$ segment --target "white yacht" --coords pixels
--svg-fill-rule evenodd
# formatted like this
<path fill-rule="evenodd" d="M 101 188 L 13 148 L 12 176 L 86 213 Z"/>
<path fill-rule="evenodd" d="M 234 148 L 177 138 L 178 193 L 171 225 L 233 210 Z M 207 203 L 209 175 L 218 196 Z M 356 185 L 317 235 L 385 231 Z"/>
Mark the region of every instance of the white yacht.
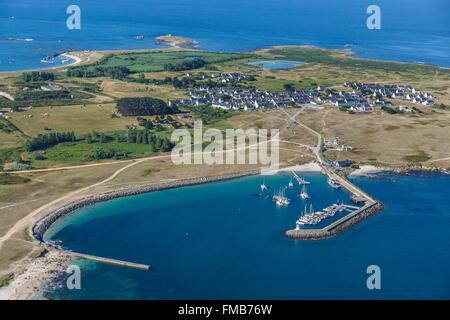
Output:
<path fill-rule="evenodd" d="M 278 193 L 273 196 L 273 201 L 275 201 L 278 206 L 286 206 L 290 204 L 290 200 L 285 195 L 284 190 L 280 190 Z"/>
<path fill-rule="evenodd" d="M 309 194 L 307 193 L 306 186 L 304 185 L 300 194 L 300 197 L 305 200 L 308 199 L 310 199 L 311 198 Z"/>
<path fill-rule="evenodd" d="M 294 186 L 292 179 L 292 176 L 289 183 L 288 182 L 288 187 L 291 188 L 295 187 Z"/>
<path fill-rule="evenodd" d="M 300 185 L 308 185 L 312 183 L 308 181 L 307 181 L 302 177 L 300 177 L 300 179 L 298 181 Z"/>
<path fill-rule="evenodd" d="M 268 191 L 268 188 L 266 184 L 265 185 L 265 180 L 260 186 L 262 192 L 267 191 Z"/>
<path fill-rule="evenodd" d="M 332 188 L 337 189 L 338 189 L 342 186 L 341 185 L 338 180 L 331 178 L 328 179 L 328 183 Z"/>

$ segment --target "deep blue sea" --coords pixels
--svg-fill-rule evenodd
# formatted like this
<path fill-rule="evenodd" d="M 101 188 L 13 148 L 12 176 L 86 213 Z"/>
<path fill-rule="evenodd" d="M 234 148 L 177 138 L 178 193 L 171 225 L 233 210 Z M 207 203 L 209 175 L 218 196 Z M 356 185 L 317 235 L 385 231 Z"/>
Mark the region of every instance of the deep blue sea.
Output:
<path fill-rule="evenodd" d="M 152 37 L 169 33 L 192 38 L 198 41 L 201 49 L 219 51 L 244 51 L 276 45 L 315 45 L 328 48 L 350 48 L 358 52 L 360 57 L 428 63 L 450 67 L 450 2 L 446 0 L 379 0 L 375 3 L 381 7 L 381 30 L 369 30 L 366 26 L 367 15 L 366 10 L 374 1 L 364 0 L 144 0 L 76 0 L 39 0 L 0 0 L 0 71 L 7 71 L 49 67 L 40 61 L 44 56 L 66 49 L 121 49 L 156 48 Z M 66 9 L 71 3 L 81 7 L 81 30 L 67 30 L 66 25 Z M 35 41 L 8 41 L 7 38 L 30 39 Z M 137 35 L 145 35 L 147 40 L 134 40 Z"/>
<path fill-rule="evenodd" d="M 406 299 L 450 299 L 450 196 L 450 176 L 441 174 L 417 174 L 413 176 L 382 174 L 372 178 L 353 178 L 354 182 L 382 201 L 387 206 L 385 210 L 337 237 L 321 241 L 303 241 L 287 239 L 283 234 L 285 230 L 292 228 L 305 203 L 298 198 L 299 187 L 289 190 L 287 195 L 293 200 L 288 208 L 277 208 L 270 198 L 254 197 L 263 178 L 259 176 L 158 192 L 114 200 L 86 208 L 56 224 L 49 234 L 52 239 L 61 240 L 64 246 L 75 251 L 153 265 L 149 272 L 90 262 L 81 263 L 81 290 L 51 289 L 45 294 L 52 299 L 348 299 Z M 318 173 L 307 173 L 306 178 L 312 182 L 309 191 L 314 208 L 320 209 L 339 199 L 349 203 L 346 191 L 330 189 L 325 177 Z M 368 290 L 366 285 L 368 265 L 378 265 L 381 270 L 381 290 Z M 288 184 L 289 175 L 265 176 L 265 183 L 273 190 Z"/>

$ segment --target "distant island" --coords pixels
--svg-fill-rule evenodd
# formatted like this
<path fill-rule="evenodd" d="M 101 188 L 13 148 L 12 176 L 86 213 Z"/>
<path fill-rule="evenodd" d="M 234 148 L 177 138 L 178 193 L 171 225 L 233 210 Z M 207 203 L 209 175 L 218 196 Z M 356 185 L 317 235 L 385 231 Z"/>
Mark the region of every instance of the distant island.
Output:
<path fill-rule="evenodd" d="M 174 48 L 193 49 L 196 47 L 197 43 L 196 41 L 188 38 L 177 36 L 175 36 L 171 34 L 169 34 L 165 35 L 159 36 L 155 38 L 156 43 L 159 45 L 169 46 Z"/>

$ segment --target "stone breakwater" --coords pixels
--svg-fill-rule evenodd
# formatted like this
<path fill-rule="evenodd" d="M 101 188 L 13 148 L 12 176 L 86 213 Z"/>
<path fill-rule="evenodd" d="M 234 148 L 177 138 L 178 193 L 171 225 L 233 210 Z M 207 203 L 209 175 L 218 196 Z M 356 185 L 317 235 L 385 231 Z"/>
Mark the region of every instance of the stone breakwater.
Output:
<path fill-rule="evenodd" d="M 249 171 L 212 177 L 206 177 L 190 179 L 152 185 L 148 185 L 119 190 L 91 196 L 80 199 L 67 204 L 50 213 L 36 223 L 32 228 L 32 234 L 34 238 L 41 242 L 44 242 L 44 236 L 47 230 L 59 219 L 87 206 L 114 199 L 124 197 L 163 190 L 196 185 L 220 181 L 229 180 L 237 178 L 259 174 L 260 170 Z"/>
<path fill-rule="evenodd" d="M 285 232 L 286 236 L 293 239 L 312 240 L 320 240 L 327 239 L 333 237 L 342 232 L 350 228 L 371 216 L 384 209 L 384 205 L 380 203 L 376 203 L 371 206 L 362 212 L 348 220 L 329 230 L 327 227 L 320 229 L 311 229 L 289 230 Z"/>

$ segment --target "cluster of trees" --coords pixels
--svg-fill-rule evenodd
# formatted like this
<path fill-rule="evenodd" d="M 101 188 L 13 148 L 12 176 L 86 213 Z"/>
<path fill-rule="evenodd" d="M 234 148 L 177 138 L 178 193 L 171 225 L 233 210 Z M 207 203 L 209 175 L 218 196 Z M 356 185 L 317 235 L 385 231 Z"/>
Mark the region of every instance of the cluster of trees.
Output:
<path fill-rule="evenodd" d="M 60 143 L 67 142 L 75 142 L 76 138 L 74 132 L 62 132 L 60 133 L 56 132 L 52 133 L 42 134 L 27 141 L 25 145 L 26 150 L 29 151 L 43 150 L 50 147 Z"/>
<path fill-rule="evenodd" d="M 231 116 L 232 115 L 232 111 L 225 110 L 211 107 L 210 105 L 206 105 L 204 106 L 199 106 L 195 107 L 192 111 L 193 116 L 198 119 L 202 120 L 204 124 L 210 124 L 220 120 L 225 119 Z"/>
<path fill-rule="evenodd" d="M 118 112 L 124 116 L 146 116 L 157 115 L 172 114 L 178 112 L 177 108 L 170 107 L 162 100 L 149 97 L 133 97 L 131 98 L 122 98 L 118 100 L 117 104 L 117 108 Z"/>
<path fill-rule="evenodd" d="M 153 152 L 157 151 L 166 152 L 170 151 L 174 146 L 172 142 L 167 138 L 156 135 L 147 130 L 130 129 L 127 134 L 127 143 L 132 143 L 149 144 L 149 151 Z"/>
<path fill-rule="evenodd" d="M 174 78 L 170 78 L 169 77 L 170 81 L 168 81 L 174 88 L 179 89 L 185 89 L 189 88 L 196 87 L 197 84 L 195 80 L 190 78 L 186 77 L 181 78 L 181 80 L 175 77 Z"/>
<path fill-rule="evenodd" d="M 439 103 L 441 104 L 435 104 L 434 107 L 438 109 L 444 110 L 446 109 L 450 109 L 450 106 L 445 105 L 444 103 Z"/>
<path fill-rule="evenodd" d="M 183 89 L 192 88 L 197 86 L 197 83 L 195 79 L 187 77 L 184 77 L 180 79 L 176 77 L 167 77 L 164 79 L 146 79 L 144 75 L 145 74 L 140 74 L 138 78 L 135 81 L 138 83 L 148 84 L 163 85 L 172 85 L 174 88 L 179 89 Z"/>
<path fill-rule="evenodd" d="M 140 117 L 137 118 L 137 119 L 140 126 L 141 126 L 148 130 L 154 129 L 155 127 L 154 123 L 151 120 Z"/>
<path fill-rule="evenodd" d="M 19 92 L 16 96 L 16 100 L 19 101 L 24 101 L 45 100 L 52 100 L 71 99 L 72 97 L 71 93 L 69 91 L 65 90 L 62 90 L 58 91 L 27 91 Z"/>
<path fill-rule="evenodd" d="M 339 110 L 343 112 L 354 113 L 352 110 L 350 110 L 349 106 L 341 106 L 340 105 Z"/>
<path fill-rule="evenodd" d="M 96 67 L 95 69 L 91 70 L 83 67 L 79 68 L 74 68 L 67 70 L 67 76 L 72 77 L 86 78 L 99 77 L 109 77 L 115 79 L 126 79 L 131 72 L 128 68 L 116 66 L 117 67 Z"/>
<path fill-rule="evenodd" d="M 155 121 L 153 122 L 149 119 L 147 119 L 140 117 L 137 118 L 139 125 L 143 127 L 148 130 L 163 131 L 164 129 L 165 128 L 161 125 L 164 124 L 168 124 L 172 126 L 172 127 L 176 129 L 182 126 L 179 123 L 169 115 L 165 116 L 166 115 L 162 115 L 160 116 L 156 116 Z"/>
<path fill-rule="evenodd" d="M 164 70 L 167 71 L 180 71 L 191 70 L 201 68 L 207 65 L 208 63 L 204 60 L 200 58 L 196 58 L 194 59 L 181 62 L 183 63 L 175 64 L 168 64 L 164 65 Z"/>
<path fill-rule="evenodd" d="M 10 133 L 18 130 L 16 126 L 10 122 L 5 119 L 1 118 L 0 119 L 0 132 Z"/>
<path fill-rule="evenodd" d="M 114 139 L 111 137 L 103 133 L 100 133 L 94 132 L 91 134 L 87 134 L 85 137 L 85 141 L 89 144 L 93 143 L 94 142 L 106 143 Z"/>
<path fill-rule="evenodd" d="M 193 77 L 180 77 L 182 78 L 174 77 L 167 77 L 164 79 L 147 79 L 144 74 L 139 74 L 138 78 L 132 81 L 139 83 L 145 84 L 164 85 L 172 85 L 176 89 L 186 89 L 198 87 L 207 87 L 211 88 L 224 87 L 231 86 L 240 87 L 240 84 L 238 80 L 232 81 L 227 83 L 223 83 L 219 81 L 214 81 L 210 79 L 203 81 L 199 81 L 200 79 Z M 256 77 L 252 76 L 248 78 L 248 81 L 256 81 Z M 130 78 L 127 79 L 130 80 Z"/>
<path fill-rule="evenodd" d="M 283 85 L 283 89 L 288 92 L 294 92 L 296 89 L 294 85 L 295 84 L 289 83 L 287 83 Z"/>
<path fill-rule="evenodd" d="M 22 79 L 24 82 L 28 82 L 47 81 L 52 81 L 55 79 L 55 75 L 52 73 L 48 72 L 44 72 L 33 71 L 33 72 L 22 73 Z"/>
<path fill-rule="evenodd" d="M 127 158 L 128 154 L 126 151 L 118 150 L 107 148 L 97 148 L 87 157 L 88 159 L 93 160 L 112 159 L 110 158 L 120 159 Z"/>
<path fill-rule="evenodd" d="M 400 112 L 395 109 L 390 107 L 383 106 L 381 109 L 383 111 L 389 114 L 396 114 Z"/>
<path fill-rule="evenodd" d="M 148 144 L 151 152 L 159 151 L 164 152 L 172 150 L 173 145 L 169 139 L 157 135 L 146 129 L 141 130 L 132 128 L 134 129 L 129 129 L 127 133 L 116 133 L 113 135 L 109 135 L 102 133 L 94 132 L 85 136 L 86 143 L 90 144 L 95 142 L 106 143 L 113 141 L 124 143 L 131 143 Z M 91 154 L 90 158 L 95 159 L 103 159 L 117 157 L 121 150 L 99 148 L 102 152 L 98 154 L 98 157 Z M 123 152 L 119 155 L 124 156 Z"/>

